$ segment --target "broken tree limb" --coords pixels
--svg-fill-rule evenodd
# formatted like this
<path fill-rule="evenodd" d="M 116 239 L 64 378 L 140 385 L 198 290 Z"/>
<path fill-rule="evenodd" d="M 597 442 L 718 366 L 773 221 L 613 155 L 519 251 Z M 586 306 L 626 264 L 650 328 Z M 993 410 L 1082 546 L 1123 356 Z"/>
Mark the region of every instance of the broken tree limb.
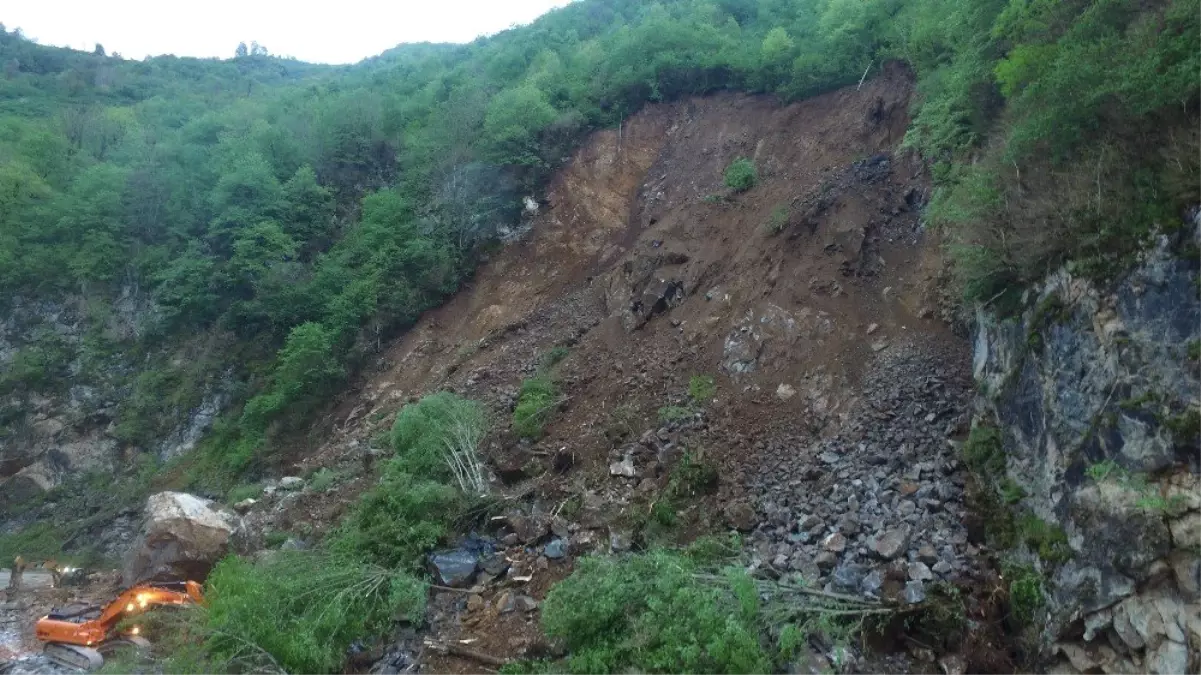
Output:
<path fill-rule="evenodd" d="M 425 646 L 442 653 L 470 659 L 478 662 L 496 667 L 501 667 L 507 664 L 508 660 L 499 658 L 491 655 L 476 651 L 454 643 L 438 642 L 428 638 L 424 640 Z"/>

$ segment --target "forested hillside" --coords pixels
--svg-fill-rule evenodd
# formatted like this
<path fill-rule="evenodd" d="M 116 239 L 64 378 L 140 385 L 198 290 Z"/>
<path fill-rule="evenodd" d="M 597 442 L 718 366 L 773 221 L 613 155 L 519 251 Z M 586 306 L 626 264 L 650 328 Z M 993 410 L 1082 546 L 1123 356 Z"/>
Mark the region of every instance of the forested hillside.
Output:
<path fill-rule="evenodd" d="M 1197 434 L 1196 240 L 1177 233 L 1201 201 L 1201 17 L 1193 0 L 578 0 L 527 25 L 464 45 L 406 44 L 352 66 L 309 65 L 238 45 L 229 59 L 146 58 L 45 47 L 0 29 L 0 560 L 58 558 L 92 573 L 125 558 L 124 584 L 162 572 L 206 578 L 207 609 L 147 620 L 159 672 L 474 672 L 482 662 L 514 672 L 779 672 L 904 669 L 984 672 L 1030 669 L 1062 653 L 1085 672 L 1119 672 L 1082 651 L 1106 642 L 1155 673 L 1196 660 L 1196 600 L 1150 587 L 1174 574 L 1197 589 Z M 38 659 L 18 635 L 65 596 L 111 599 L 104 573 L 0 607 L 0 651 Z M 1149 638 L 1118 621 L 1120 611 L 1190 615 Z M 870 661 L 873 640 L 903 660 Z"/>
<path fill-rule="evenodd" d="M 927 218 L 945 231 L 965 303 L 993 301 L 1067 257 L 1102 276 L 1123 263 L 1157 227 L 1169 227 L 1184 204 L 1197 200 L 1197 74 L 1201 61 L 1196 3 L 1122 0 L 717 0 L 581 0 L 525 26 L 465 46 L 405 45 L 352 67 L 322 67 L 255 54 L 222 61 L 158 57 L 141 62 L 39 46 L 10 31 L 0 37 L 0 296 L 8 306 L 69 298 L 85 307 L 96 329 L 86 339 L 64 344 L 48 331 L 9 352 L 0 378 L 5 394 L 1 429 L 13 434 L 30 396 L 99 378 L 117 378 L 116 434 L 125 447 L 146 448 L 173 423 L 163 409 L 188 410 L 216 377 L 233 378 L 234 400 L 200 452 L 206 477 L 243 473 L 272 451 L 273 438 L 299 426 L 329 400 L 380 344 L 456 289 L 499 230 L 517 224 L 523 195 L 533 195 L 589 129 L 617 125 L 647 102 L 733 89 L 797 99 L 870 77 L 888 60 L 903 60 L 915 71 L 920 95 L 906 143 L 934 163 L 938 189 Z M 145 297 L 153 309 L 146 331 L 118 336 L 101 329 L 118 300 Z M 208 335 L 198 358 L 172 358 L 177 343 Z"/>

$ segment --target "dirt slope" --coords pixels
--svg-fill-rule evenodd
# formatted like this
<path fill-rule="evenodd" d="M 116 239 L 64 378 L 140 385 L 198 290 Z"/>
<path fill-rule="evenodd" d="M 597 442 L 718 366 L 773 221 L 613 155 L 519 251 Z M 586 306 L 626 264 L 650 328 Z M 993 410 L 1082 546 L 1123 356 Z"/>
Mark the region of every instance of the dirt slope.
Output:
<path fill-rule="evenodd" d="M 921 228 L 919 210 L 929 191 L 923 164 L 897 150 L 908 121 L 909 73 L 893 67 L 873 81 L 785 107 L 763 97 L 724 94 L 649 107 L 615 130 L 597 131 L 554 180 L 525 237 L 497 251 L 467 287 L 391 346 L 333 417 L 329 440 L 287 470 L 304 473 L 320 466 L 357 466 L 363 451 L 404 403 L 433 390 L 450 389 L 488 403 L 499 423 L 486 448 L 500 488 L 527 495 L 513 508 L 548 518 L 574 498 L 573 521 L 562 525 L 572 556 L 619 539 L 684 451 L 720 467 L 719 489 L 685 510 L 686 533 L 740 527 L 762 563 L 820 576 L 823 583 L 884 579 L 884 591 L 898 595 L 909 580 L 929 580 L 917 565 L 945 563 L 938 575 L 953 580 L 977 573 L 963 524 L 963 481 L 946 439 L 964 431 L 969 388 L 967 348 L 940 317 L 938 246 Z M 434 603 L 434 631 L 502 657 L 520 656 L 537 641 L 536 614 L 498 613 L 492 606 L 501 589 L 489 587 L 470 610 L 461 594 L 443 594 Z M 567 401 L 538 443 L 519 441 L 506 429 L 521 380 L 534 372 L 546 351 L 561 344 L 571 350 L 557 371 Z M 361 475 L 331 494 L 290 496 L 288 503 L 252 514 L 263 529 L 288 529 L 300 522 L 329 525 L 371 478 Z M 716 375 L 717 393 L 695 420 L 669 424 L 657 421 L 659 407 L 685 403 L 690 376 Z M 570 559 L 548 563 L 537 547 L 517 545 L 508 552 L 541 572 L 525 591 L 537 599 L 570 569 Z M 760 182 L 740 195 L 722 185 L 723 169 L 740 155 L 755 161 Z M 878 541 L 898 523 L 907 532 L 892 561 L 876 552 Z M 427 664 L 435 670 L 477 670 L 479 664 L 443 657 Z M 637 478 L 611 478 L 609 464 L 627 458 L 636 465 Z M 850 541 L 835 553 L 826 542 L 835 533 Z"/>

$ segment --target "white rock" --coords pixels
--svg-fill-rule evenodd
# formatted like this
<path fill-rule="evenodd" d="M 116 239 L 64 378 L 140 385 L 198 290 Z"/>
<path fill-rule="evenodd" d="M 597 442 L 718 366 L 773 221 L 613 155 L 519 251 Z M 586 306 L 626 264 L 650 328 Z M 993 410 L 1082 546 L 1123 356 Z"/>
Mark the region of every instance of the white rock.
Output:
<path fill-rule="evenodd" d="M 146 518 L 139 540 L 130 550 L 124 564 L 123 575 L 125 584 L 130 585 L 149 578 L 165 576 L 201 580 L 218 560 L 228 553 L 232 536 L 242 523 L 236 514 L 221 508 L 210 501 L 186 493 L 164 492 L 150 496 L 146 506 Z"/>
<path fill-rule="evenodd" d="M 281 479 L 279 485 L 280 489 L 287 490 L 292 490 L 300 488 L 304 482 L 302 478 L 294 476 L 288 476 Z"/>
<path fill-rule="evenodd" d="M 1174 544 L 1178 549 L 1191 549 L 1201 544 L 1201 512 L 1191 512 L 1178 519 L 1171 522 L 1169 526 Z"/>
<path fill-rule="evenodd" d="M 1171 640 L 1164 640 L 1156 649 L 1148 651 L 1146 664 L 1149 672 L 1162 675 L 1175 674 L 1180 674 L 1188 672 L 1188 649 L 1184 644 Z"/>
<path fill-rule="evenodd" d="M 783 383 L 778 386 L 776 391 L 776 395 L 781 401 L 786 401 L 795 396 L 796 392 L 795 388 L 788 384 Z"/>
<path fill-rule="evenodd" d="M 611 463 L 609 469 L 612 476 L 636 477 L 637 473 L 632 458 L 628 456 L 619 462 Z"/>

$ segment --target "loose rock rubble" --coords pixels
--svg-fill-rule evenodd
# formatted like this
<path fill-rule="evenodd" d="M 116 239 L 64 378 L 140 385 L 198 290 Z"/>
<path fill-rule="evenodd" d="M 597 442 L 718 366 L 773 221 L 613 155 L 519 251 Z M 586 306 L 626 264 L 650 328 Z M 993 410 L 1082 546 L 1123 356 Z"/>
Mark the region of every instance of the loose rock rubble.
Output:
<path fill-rule="evenodd" d="M 748 481 L 748 492 L 755 495 L 759 523 L 748 539 L 759 564 L 781 572 L 795 572 L 831 591 L 920 602 L 926 597 L 925 585 L 938 581 L 958 581 L 973 576 L 979 550 L 969 543 L 965 526 L 964 473 L 950 438 L 966 428 L 971 390 L 963 358 L 944 358 L 913 345 L 898 345 L 883 353 L 863 380 L 862 399 L 856 411 L 835 437 L 799 447 L 787 444 L 769 444 L 760 471 Z M 736 519 L 745 527 L 747 516 L 744 509 Z"/>

